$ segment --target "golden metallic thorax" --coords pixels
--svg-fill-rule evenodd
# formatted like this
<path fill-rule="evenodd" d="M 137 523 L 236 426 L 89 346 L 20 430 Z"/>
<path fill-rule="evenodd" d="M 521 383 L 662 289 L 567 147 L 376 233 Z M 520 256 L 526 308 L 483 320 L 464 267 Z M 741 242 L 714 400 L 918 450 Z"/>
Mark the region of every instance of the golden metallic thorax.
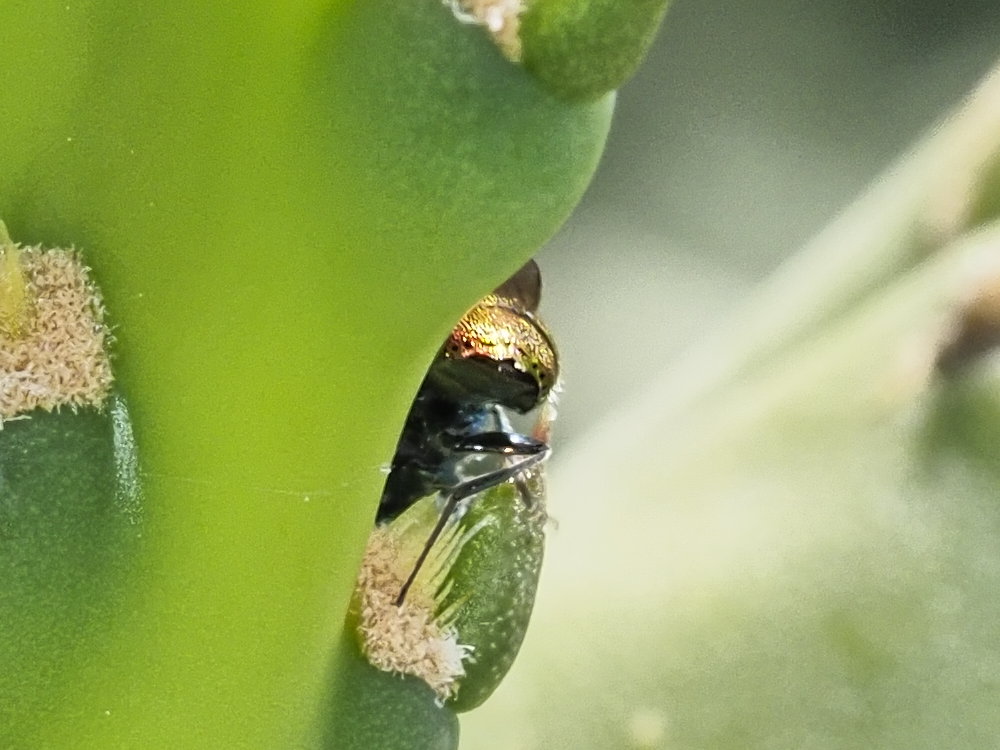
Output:
<path fill-rule="evenodd" d="M 558 379 L 557 357 L 553 342 L 541 322 L 516 299 L 490 294 L 484 298 L 459 321 L 446 342 L 442 352 L 445 357 L 456 359 L 483 358 L 499 363 L 508 362 L 517 370 L 533 378 L 538 386 L 540 403 L 546 397 Z"/>

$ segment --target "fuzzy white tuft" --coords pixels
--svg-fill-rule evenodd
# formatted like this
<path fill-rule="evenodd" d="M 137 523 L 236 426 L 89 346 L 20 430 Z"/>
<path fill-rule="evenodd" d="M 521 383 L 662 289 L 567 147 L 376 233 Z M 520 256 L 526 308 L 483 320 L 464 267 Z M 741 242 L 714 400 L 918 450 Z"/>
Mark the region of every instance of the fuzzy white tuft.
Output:
<path fill-rule="evenodd" d="M 112 375 L 107 350 L 111 337 L 104 320 L 105 312 L 100 296 L 78 254 L 73 250 L 22 248 L 12 244 L 0 244 L 0 251 L 8 267 L 16 263 L 25 301 L 17 323 L 0 327 L 0 423 L 39 408 L 51 411 L 62 406 L 74 408 L 85 406 L 102 407 L 110 390 Z"/>
<path fill-rule="evenodd" d="M 455 17 L 461 22 L 485 27 L 497 45 L 508 59 L 516 62 L 521 60 L 521 44 L 519 35 L 520 17 L 524 10 L 524 0 L 443 0 L 444 4 L 450 7 Z"/>
<path fill-rule="evenodd" d="M 405 579 L 405 568 L 401 571 L 399 550 L 396 538 L 385 528 L 380 527 L 372 531 L 356 588 L 356 605 L 359 634 L 365 656 L 376 667 L 385 671 L 416 676 L 429 684 L 442 702 L 454 696 L 460 679 L 465 675 L 464 662 L 471 657 L 471 648 L 460 644 L 454 628 L 441 624 L 434 616 L 435 603 L 423 587 L 412 587 L 403 605 L 397 606 L 395 600 Z"/>

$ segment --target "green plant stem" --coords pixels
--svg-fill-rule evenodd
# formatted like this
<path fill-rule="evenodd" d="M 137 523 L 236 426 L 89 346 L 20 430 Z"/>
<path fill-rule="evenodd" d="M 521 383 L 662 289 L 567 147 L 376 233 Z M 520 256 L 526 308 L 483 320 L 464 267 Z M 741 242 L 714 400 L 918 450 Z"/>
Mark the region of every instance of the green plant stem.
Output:
<path fill-rule="evenodd" d="M 533 0 L 520 22 L 524 65 L 546 86 L 561 96 L 570 99 L 592 99 L 619 88 L 634 72 L 645 56 L 668 6 L 668 0 Z"/>
<path fill-rule="evenodd" d="M 132 566 L 133 585 L 112 637 L 79 638 L 72 646 L 85 656 L 47 713 L 22 717 L 37 734 L 0 736 L 6 744 L 41 747 L 301 747 L 326 695 L 343 618 L 398 430 L 429 361 L 448 328 L 470 304 L 517 268 L 562 223 L 590 179 L 607 132 L 613 98 L 578 104 L 557 100 L 497 53 L 480 30 L 460 25 L 442 3 L 380 0 L 294 3 L 181 1 L 140 7 L 107 0 L 67 4 L 13 0 L 0 5 L 0 26 L 17 53 L 0 59 L 6 108 L 0 136 L 0 211 L 19 241 L 81 247 L 104 293 L 117 337 L 116 375 L 132 409 L 144 473 L 146 506 L 142 544 Z M 34 664 L 14 654 L 0 677 L 13 682 Z"/>
<path fill-rule="evenodd" d="M 0 588 L 0 619 L 4 624 L 0 648 L 0 663 L 11 665 L 27 659 L 34 669 L 8 674 L 0 687 L 0 723 L 7 738 L 12 731 L 31 731 L 33 717 L 53 711 L 52 702 L 62 699 L 81 661 L 94 657 L 75 648 L 80 639 L 101 638 L 112 628 L 127 598 L 126 591 L 140 529 L 134 523 L 136 510 L 127 489 L 119 485 L 113 410 L 87 408 L 76 411 L 65 408 L 56 412 L 36 411 L 5 423 L 0 434 L 0 567 L 4 572 L 4 586 Z"/>

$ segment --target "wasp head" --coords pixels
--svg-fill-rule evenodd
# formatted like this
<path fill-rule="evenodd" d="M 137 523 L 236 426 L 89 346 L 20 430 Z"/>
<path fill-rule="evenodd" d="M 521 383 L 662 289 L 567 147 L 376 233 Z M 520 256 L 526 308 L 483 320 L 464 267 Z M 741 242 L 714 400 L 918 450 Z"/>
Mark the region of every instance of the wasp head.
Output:
<path fill-rule="evenodd" d="M 521 413 L 530 411 L 545 401 L 558 379 L 558 363 L 556 349 L 549 333 L 534 313 L 540 297 L 540 279 L 537 268 L 532 261 L 495 291 L 484 298 L 463 316 L 444 344 L 431 368 L 430 376 L 450 393 L 471 402 L 498 404 Z"/>

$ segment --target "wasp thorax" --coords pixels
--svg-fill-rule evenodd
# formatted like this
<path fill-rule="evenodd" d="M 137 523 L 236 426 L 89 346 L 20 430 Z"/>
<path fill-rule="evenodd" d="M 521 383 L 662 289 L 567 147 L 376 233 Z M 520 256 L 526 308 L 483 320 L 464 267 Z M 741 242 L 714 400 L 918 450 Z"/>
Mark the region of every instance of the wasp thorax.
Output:
<path fill-rule="evenodd" d="M 442 350 L 438 368 L 446 378 L 457 379 L 455 372 L 461 370 L 461 381 L 475 388 L 474 395 L 523 412 L 533 409 L 545 400 L 558 379 L 557 356 L 553 342 L 541 322 L 516 299 L 489 295 L 467 313 L 453 330 Z"/>

